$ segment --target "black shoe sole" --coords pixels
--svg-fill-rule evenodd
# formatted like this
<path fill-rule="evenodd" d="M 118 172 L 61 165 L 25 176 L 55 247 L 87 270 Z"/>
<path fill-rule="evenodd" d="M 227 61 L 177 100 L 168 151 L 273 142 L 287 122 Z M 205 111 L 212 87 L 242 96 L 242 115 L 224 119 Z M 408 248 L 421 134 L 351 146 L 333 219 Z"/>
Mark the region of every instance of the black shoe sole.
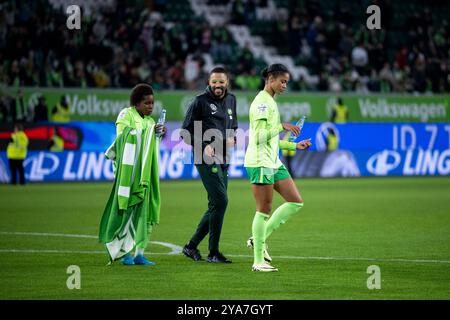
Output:
<path fill-rule="evenodd" d="M 231 261 L 224 261 L 212 260 L 208 259 L 207 262 L 210 263 L 218 263 L 229 264 L 233 262 Z"/>
<path fill-rule="evenodd" d="M 201 261 L 202 259 L 201 257 L 197 259 L 192 256 L 188 254 L 183 251 L 183 254 L 187 257 L 195 261 Z"/>

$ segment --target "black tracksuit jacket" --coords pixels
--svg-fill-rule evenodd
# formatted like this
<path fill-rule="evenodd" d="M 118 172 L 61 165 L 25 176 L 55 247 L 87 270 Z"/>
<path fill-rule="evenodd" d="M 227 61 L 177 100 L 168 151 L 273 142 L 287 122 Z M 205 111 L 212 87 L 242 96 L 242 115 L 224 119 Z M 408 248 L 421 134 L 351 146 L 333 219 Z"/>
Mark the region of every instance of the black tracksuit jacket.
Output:
<path fill-rule="evenodd" d="M 230 129 L 236 130 L 238 126 L 237 122 L 236 105 L 236 97 L 227 91 L 222 99 L 217 98 L 208 85 L 204 93 L 197 95 L 194 100 L 190 103 L 183 123 L 182 128 L 189 131 L 191 137 L 190 141 L 184 141 L 191 144 L 194 148 L 201 145 L 201 150 L 195 150 L 197 153 L 197 158 L 201 156 L 202 162 L 204 165 L 203 153 L 205 146 L 213 142 L 217 144 L 221 143 L 223 146 L 222 151 L 215 148 L 215 162 L 222 164 L 227 163 L 227 157 L 226 138 L 235 138 L 234 132 L 230 132 Z M 201 136 L 194 136 L 194 121 L 201 121 L 202 129 Z M 212 134 L 211 138 L 203 136 L 208 129 L 216 129 L 221 132 L 221 136 Z"/>

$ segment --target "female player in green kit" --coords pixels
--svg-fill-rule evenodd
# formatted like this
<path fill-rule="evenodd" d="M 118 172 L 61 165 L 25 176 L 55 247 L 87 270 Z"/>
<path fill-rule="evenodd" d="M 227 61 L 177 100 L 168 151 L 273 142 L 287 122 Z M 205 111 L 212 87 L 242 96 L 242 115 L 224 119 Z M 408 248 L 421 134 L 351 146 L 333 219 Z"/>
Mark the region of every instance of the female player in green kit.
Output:
<path fill-rule="evenodd" d="M 271 272 L 279 270 L 269 264 L 272 260 L 267 252 L 266 241 L 272 232 L 294 215 L 303 207 L 303 200 L 288 171 L 279 159 L 279 149 L 287 150 L 306 149 L 312 145 L 309 139 L 298 142 L 298 143 L 280 140 L 279 133 L 284 130 L 289 131 L 297 137 L 300 133 L 300 127 L 286 123 L 281 123 L 277 105 L 274 99 L 275 95 L 285 92 L 290 77 L 288 69 L 283 64 L 273 64 L 263 70 L 262 75 L 265 80 L 265 88 L 260 91 L 251 104 L 249 115 L 250 120 L 249 143 L 246 151 L 244 164 L 251 182 L 253 194 L 256 202 L 256 213 L 253 220 L 252 229 L 252 236 L 247 242 L 248 246 L 253 247 L 254 253 L 254 263 L 252 267 L 252 271 Z M 286 202 L 279 207 L 270 215 L 272 208 L 273 190 L 278 192 Z"/>

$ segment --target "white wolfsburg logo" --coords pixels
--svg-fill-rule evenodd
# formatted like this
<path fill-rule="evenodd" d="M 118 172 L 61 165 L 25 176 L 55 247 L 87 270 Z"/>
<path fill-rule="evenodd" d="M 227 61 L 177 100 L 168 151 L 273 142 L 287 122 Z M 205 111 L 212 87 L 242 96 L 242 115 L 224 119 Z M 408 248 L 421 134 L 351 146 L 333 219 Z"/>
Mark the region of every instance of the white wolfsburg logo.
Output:
<path fill-rule="evenodd" d="M 384 150 L 371 156 L 366 165 L 368 171 L 373 174 L 378 176 L 381 175 L 387 175 L 388 172 L 395 169 L 400 164 L 401 156 L 395 151 L 388 150 Z"/>
<path fill-rule="evenodd" d="M 213 114 L 215 114 L 217 111 L 217 106 L 213 104 L 210 104 L 211 112 Z"/>

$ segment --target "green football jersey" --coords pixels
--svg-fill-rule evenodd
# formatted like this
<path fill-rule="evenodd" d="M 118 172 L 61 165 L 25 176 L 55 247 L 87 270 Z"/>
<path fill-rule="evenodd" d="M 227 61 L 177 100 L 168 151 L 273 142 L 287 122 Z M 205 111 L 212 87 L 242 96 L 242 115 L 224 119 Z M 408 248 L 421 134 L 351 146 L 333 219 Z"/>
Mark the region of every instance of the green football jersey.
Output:
<path fill-rule="evenodd" d="M 116 134 L 119 135 L 123 131 L 125 127 L 131 127 L 135 129 L 146 129 L 150 127 L 155 124 L 155 122 L 150 115 L 146 116 L 142 118 L 134 107 L 129 107 L 121 110 L 117 118 L 116 123 Z"/>
<path fill-rule="evenodd" d="M 244 167 L 264 167 L 278 169 L 282 164 L 278 156 L 279 152 L 279 133 L 283 130 L 277 105 L 272 96 L 267 91 L 263 90 L 257 94 L 250 107 L 249 114 L 250 129 L 249 127 L 249 143 L 246 151 L 244 163 Z"/>

